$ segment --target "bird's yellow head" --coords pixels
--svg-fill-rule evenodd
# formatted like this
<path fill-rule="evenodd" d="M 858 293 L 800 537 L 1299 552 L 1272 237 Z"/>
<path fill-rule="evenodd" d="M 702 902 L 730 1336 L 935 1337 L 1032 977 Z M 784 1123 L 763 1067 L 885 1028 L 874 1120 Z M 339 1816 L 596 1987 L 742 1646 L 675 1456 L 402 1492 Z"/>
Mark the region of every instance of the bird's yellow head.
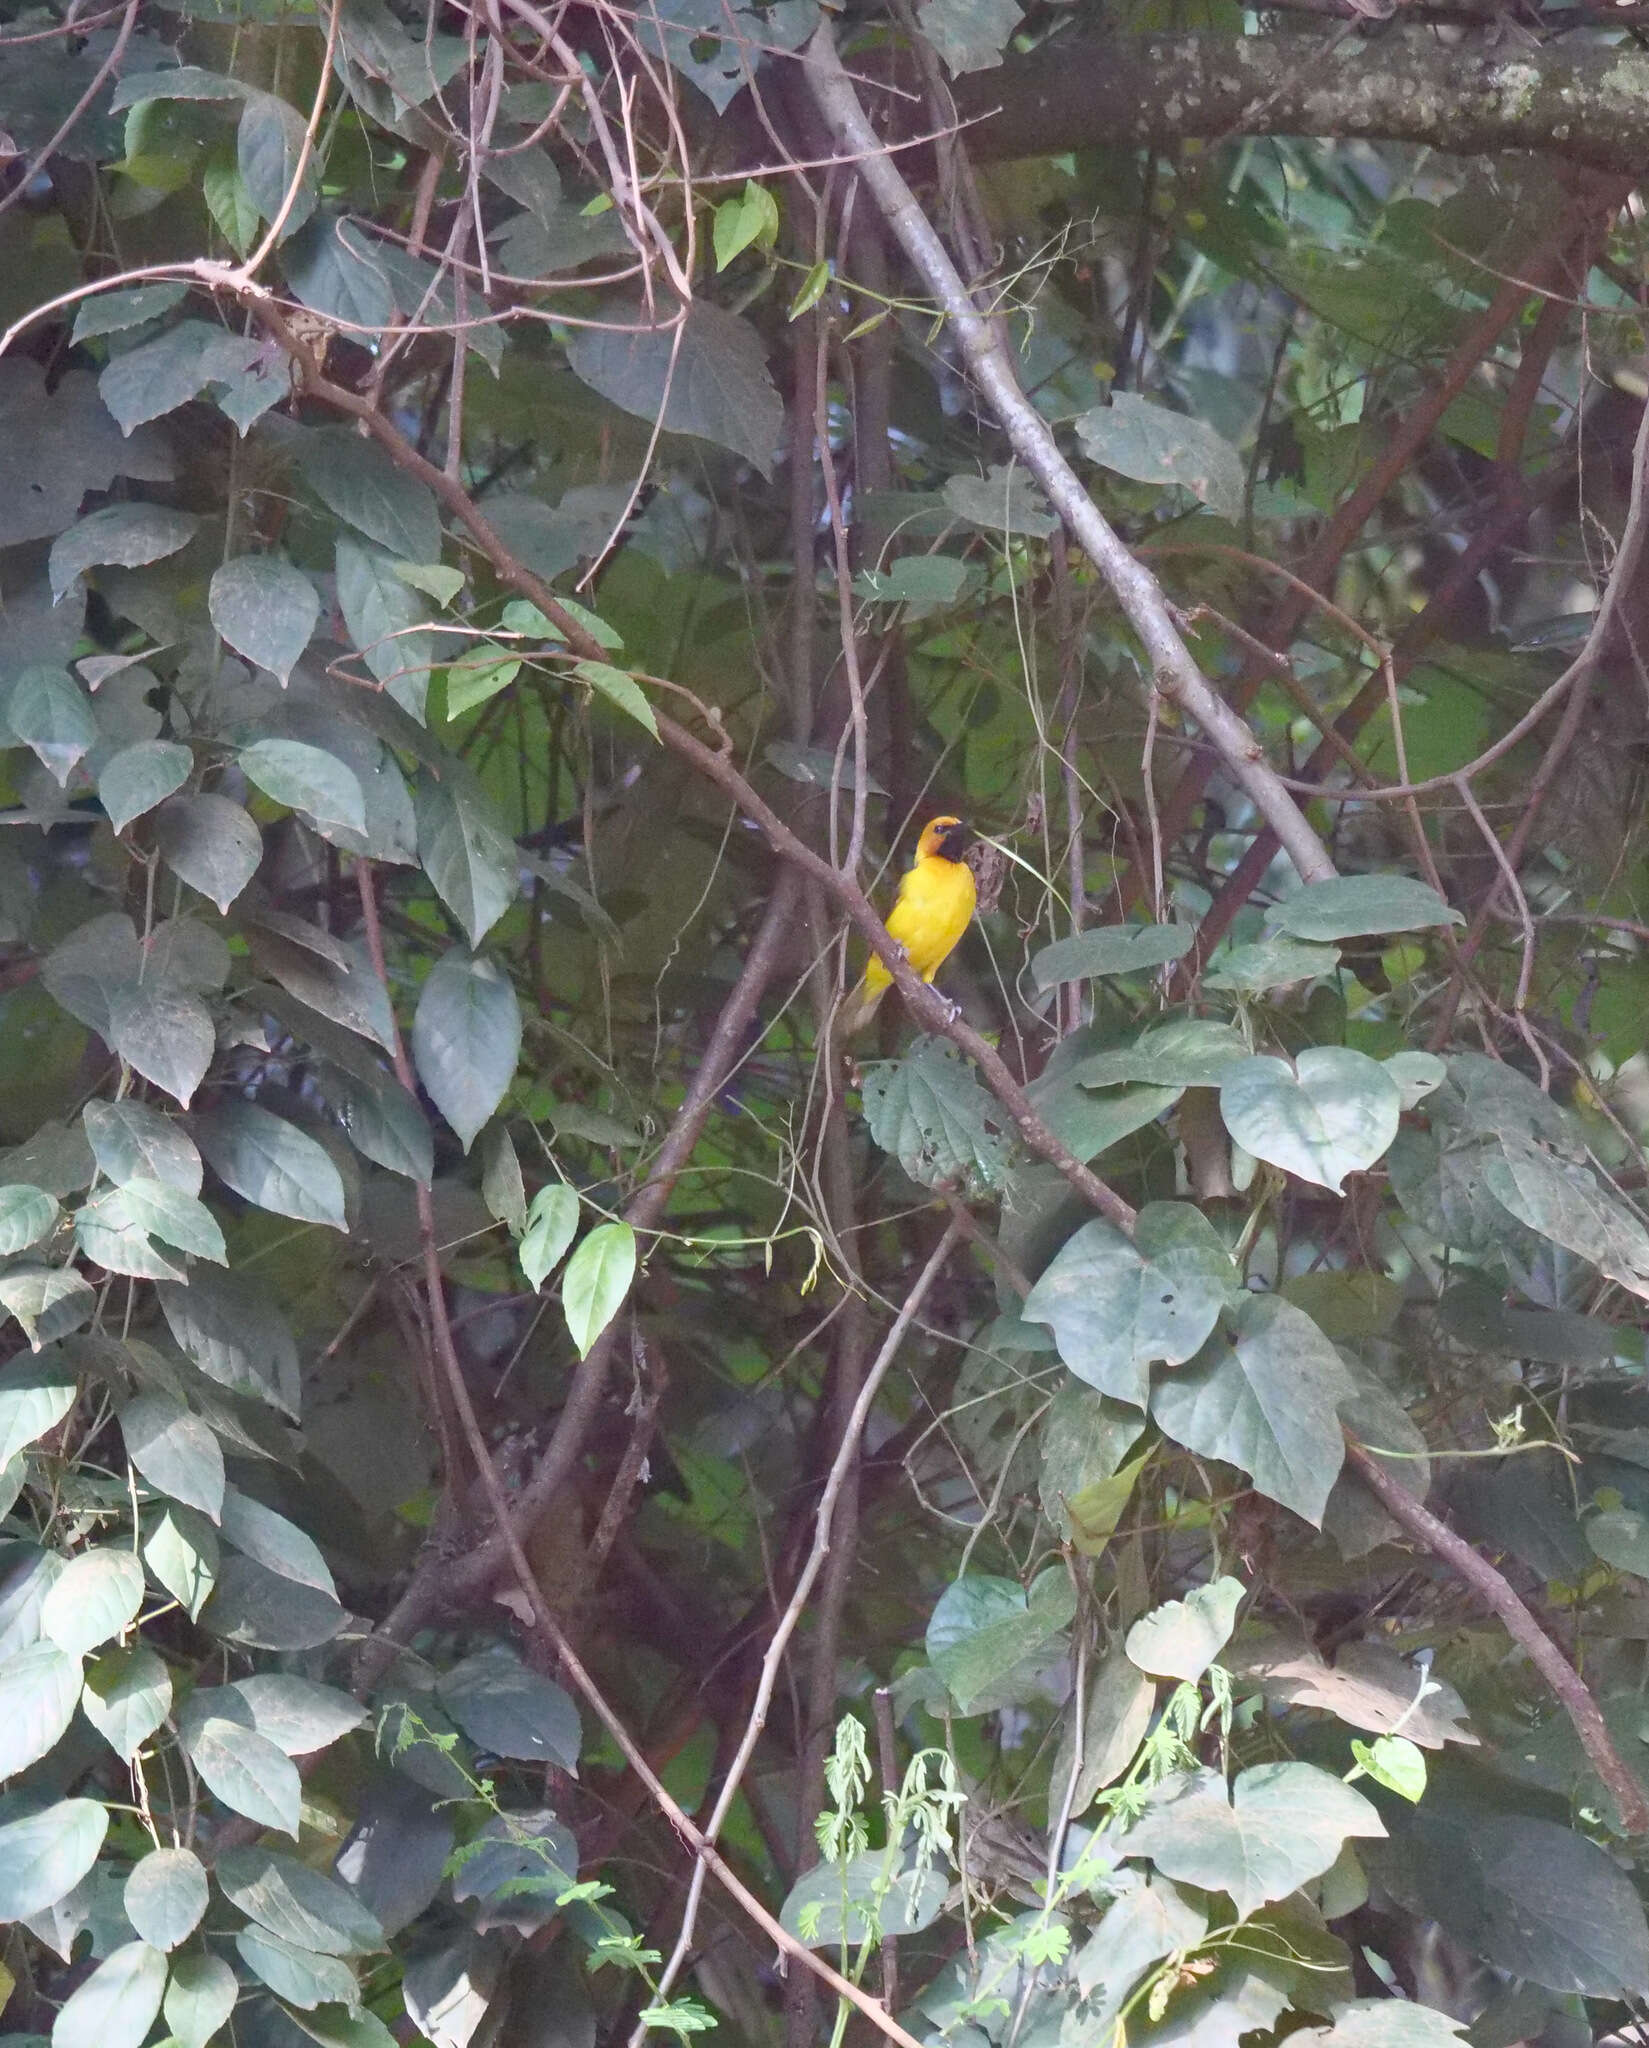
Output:
<path fill-rule="evenodd" d="M 959 818 L 952 816 L 939 816 L 930 821 L 921 834 L 917 849 L 917 859 L 935 857 L 960 862 L 972 837 L 971 829 Z"/>

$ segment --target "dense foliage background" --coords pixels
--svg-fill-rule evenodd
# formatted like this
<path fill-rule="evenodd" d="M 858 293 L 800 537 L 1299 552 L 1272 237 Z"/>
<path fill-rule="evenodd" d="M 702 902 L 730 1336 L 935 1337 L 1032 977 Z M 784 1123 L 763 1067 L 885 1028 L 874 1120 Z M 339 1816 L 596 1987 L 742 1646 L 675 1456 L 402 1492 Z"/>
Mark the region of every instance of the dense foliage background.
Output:
<path fill-rule="evenodd" d="M 62 2048 L 245 2047 L 583 2048 L 716 2029 L 725 2040 L 962 2048 L 1431 2048 L 1640 2039 L 1649 1997 L 1649 1503 L 1645 749 L 1649 728 L 1643 208 L 1649 81 L 1636 4 L 1375 0 L 1019 2 L 735 0 L 49 0 L 0 13 L 0 2029 Z M 982 915 L 931 993 L 901 967 L 875 1043 L 830 1034 L 924 819 L 973 823 Z"/>

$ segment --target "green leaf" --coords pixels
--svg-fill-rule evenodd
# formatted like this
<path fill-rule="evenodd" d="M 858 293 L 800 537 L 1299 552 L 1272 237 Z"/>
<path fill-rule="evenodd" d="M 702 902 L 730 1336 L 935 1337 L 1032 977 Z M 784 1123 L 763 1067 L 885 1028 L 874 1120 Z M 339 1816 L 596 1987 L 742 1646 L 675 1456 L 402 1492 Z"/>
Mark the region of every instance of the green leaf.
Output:
<path fill-rule="evenodd" d="M 297 1838 L 301 1803 L 301 1783 L 296 1765 L 266 1738 L 231 1721 L 211 1717 L 196 1727 L 187 1723 L 182 1734 L 183 1747 L 208 1788 L 232 1810 L 264 1826 L 270 1826 Z"/>
<path fill-rule="evenodd" d="M 1213 1019 L 1179 1018 L 1143 1032 L 1133 1043 L 1076 1060 L 1070 1074 L 1085 1087 L 1094 1088 L 1130 1083 L 1181 1088 L 1219 1086 L 1226 1074 L 1249 1058 L 1251 1052 L 1243 1036 L 1231 1026 Z"/>
<path fill-rule="evenodd" d="M 1067 981 L 1149 970 L 1183 957 L 1195 942 L 1195 931 L 1189 927 L 1169 925 L 1118 925 L 1084 932 L 1042 948 L 1031 960 L 1034 983 L 1041 992 Z"/>
<path fill-rule="evenodd" d="M 159 2012 L 167 1977 L 166 1954 L 141 1940 L 117 1947 L 69 1998 L 58 2013 L 52 2028 L 52 2048 L 139 2048 Z"/>
<path fill-rule="evenodd" d="M 0 1921 L 26 1920 L 51 1908 L 76 1886 L 94 1864 L 109 1824 L 109 1809 L 99 1800 L 79 1798 L 60 1801 L 39 1811 L 0 1824 Z"/>
<path fill-rule="evenodd" d="M 1600 1182 L 1589 1165 L 1557 1157 L 1539 1142 L 1505 1131 L 1496 1147 L 1484 1148 L 1474 1161 L 1483 1191 L 1520 1224 L 1578 1256 L 1640 1297 L 1649 1298 L 1649 1232 L 1635 1211 Z"/>
<path fill-rule="evenodd" d="M 110 94 L 110 110 L 117 112 L 146 100 L 183 100 L 236 101 L 244 98 L 246 88 L 233 78 L 198 67 L 185 65 L 142 72 L 129 72 L 118 78 Z"/>
<path fill-rule="evenodd" d="M 82 1680 L 81 1660 L 53 1642 L 44 1641 L 0 1659 L 0 1779 L 9 1778 L 26 1769 L 48 1754 L 68 1729 L 80 1697 Z"/>
<path fill-rule="evenodd" d="M 215 1383 L 275 1406 L 296 1417 L 299 1405 L 300 1379 L 296 1345 L 287 1322 L 269 1298 L 244 1274 L 220 1274 L 207 1270 L 196 1271 L 187 1287 L 163 1283 L 157 1291 L 170 1334 L 199 1369 Z"/>
<path fill-rule="evenodd" d="M 999 63 L 1009 40 L 1019 29 L 1023 20 L 1018 0 L 924 0 L 918 16 L 921 29 L 953 74 L 993 67 Z"/>
<path fill-rule="evenodd" d="M 216 1522 L 222 1510 L 225 1479 L 223 1457 L 217 1438 L 207 1424 L 171 1395 L 157 1392 L 138 1395 L 120 1411 L 120 1423 L 129 1458 L 136 1469 L 157 1491 L 197 1509 Z"/>
<path fill-rule="evenodd" d="M 635 1273 L 637 1252 L 634 1232 L 628 1224 L 616 1222 L 599 1225 L 586 1236 L 568 1262 L 561 1284 L 562 1311 L 580 1356 L 585 1357 L 625 1300 Z"/>
<path fill-rule="evenodd" d="M 1649 1520 L 1634 1510 L 1623 1507 L 1605 1510 L 1588 1518 L 1583 1526 L 1586 1538 L 1594 1554 L 1607 1564 L 1640 1577 L 1649 1578 Z"/>
<path fill-rule="evenodd" d="M 1226 1576 L 1191 1591 L 1184 1600 L 1167 1601 L 1133 1623 L 1124 1644 L 1126 1657 L 1143 1672 L 1196 1684 L 1231 1637 L 1237 1612 L 1247 1591 L 1239 1580 Z"/>
<path fill-rule="evenodd" d="M 821 259 L 810 268 L 793 297 L 787 310 L 786 319 L 792 323 L 803 316 L 817 305 L 831 283 L 833 271 L 829 259 Z"/>
<path fill-rule="evenodd" d="M 514 1079 L 523 1032 L 514 983 L 493 961 L 454 947 L 438 960 L 421 991 L 410 1038 L 418 1076 L 467 1152 L 479 1130 L 494 1113 Z"/>
<path fill-rule="evenodd" d="M 402 574 L 407 567 L 375 548 L 367 548 L 345 533 L 334 543 L 337 598 L 348 632 L 373 675 L 410 716 L 423 723 L 431 670 L 437 662 L 437 636 L 425 627 L 426 608 Z"/>
<path fill-rule="evenodd" d="M 144 1562 L 150 1574 L 180 1605 L 193 1621 L 198 1619 L 217 1582 L 220 1554 L 216 1531 L 207 1517 L 180 1505 L 170 1505 L 148 1524 L 143 1547 Z"/>
<path fill-rule="evenodd" d="M 339 1171 L 324 1147 L 298 1127 L 249 1102 L 227 1101 L 198 1119 L 193 1129 L 202 1154 L 226 1186 L 259 1208 L 300 1221 L 347 1230 L 345 1195 Z"/>
<path fill-rule="evenodd" d="M 1410 2000 L 1385 1996 L 1336 2005 L 1333 2026 L 1299 2030 L 1299 2048 L 1456 2048 L 1467 2023 Z"/>
<path fill-rule="evenodd" d="M 1424 1754 L 1414 1743 L 1401 1736 L 1386 1735 L 1369 1744 L 1353 1740 L 1351 1750 L 1359 1765 L 1377 1783 L 1413 1803 L 1418 1803 L 1425 1793 L 1427 1782 L 1427 1767 Z"/>
<path fill-rule="evenodd" d="M 120 750 L 105 760 L 98 779 L 98 793 L 113 830 L 120 834 L 136 818 L 152 810 L 184 785 L 193 771 L 193 756 L 189 748 L 170 741 L 148 740 Z"/>
<path fill-rule="evenodd" d="M 197 396 L 207 381 L 206 347 L 219 332 L 198 321 L 185 321 L 154 339 L 113 357 L 98 379 L 98 390 L 105 406 L 128 436 L 137 426 L 170 413 Z"/>
<path fill-rule="evenodd" d="M 363 947 L 346 943 L 315 925 L 274 910 L 264 910 L 246 932 L 253 956 L 259 967 L 310 1009 L 391 1052 L 394 1044 L 394 1016 L 388 992 L 375 973 Z"/>
<path fill-rule="evenodd" d="M 128 1098 L 117 1102 L 89 1101 L 83 1113 L 84 1128 L 100 1171 L 119 1186 L 137 1178 L 158 1181 L 189 1195 L 198 1195 L 204 1180 L 199 1152 L 178 1122 L 152 1107 Z"/>
<path fill-rule="evenodd" d="M 1003 1113 L 950 1042 L 925 1036 L 900 1061 L 870 1063 L 864 1070 L 862 1092 L 866 1121 L 874 1141 L 896 1156 L 909 1177 L 926 1186 L 938 1186 L 964 1176 L 988 1186 L 1001 1186 L 1006 1176 L 1010 1147 Z"/>
<path fill-rule="evenodd" d="M 464 586 L 465 576 L 463 569 L 437 562 L 424 564 L 396 561 L 391 564 L 394 575 L 403 582 L 424 593 L 443 606 L 450 606 Z M 510 624 L 510 613 L 520 606 L 536 612 L 537 608 L 525 605 L 525 601 L 517 600 L 505 606 L 504 616 L 506 624 Z"/>
<path fill-rule="evenodd" d="M 577 1191 L 562 1181 L 547 1184 L 536 1193 L 527 1213 L 526 1227 L 518 1252 L 520 1266 L 530 1286 L 536 1290 L 561 1259 L 575 1237 L 581 1208 Z"/>
<path fill-rule="evenodd" d="M 235 1937 L 235 1947 L 242 1961 L 251 1973 L 289 2005 L 304 2010 L 331 2003 L 359 2004 L 359 1988 L 352 1970 L 344 1960 L 297 1946 L 256 1928 L 247 1928 Z"/>
<path fill-rule="evenodd" d="M 420 1105 L 387 1074 L 372 1085 L 357 1077 L 350 1077 L 338 1109 L 351 1142 L 367 1159 L 407 1178 L 428 1182 L 434 1178 L 433 1136 Z"/>
<path fill-rule="evenodd" d="M 519 1238 L 527 1227 L 528 1209 L 524 1182 L 518 1157 L 507 1128 L 501 1123 L 491 1133 L 483 1149 L 482 1198 L 492 1216 L 507 1227 L 513 1237 Z"/>
<path fill-rule="evenodd" d="M 140 1644 L 103 1653 L 87 1672 L 80 1703 L 87 1719 L 123 1760 L 129 1763 L 146 1741 L 163 1725 L 172 1707 L 172 1681 L 166 1665 L 154 1651 Z"/>
<path fill-rule="evenodd" d="M 1118 1780 L 1129 1768 L 1150 1726 L 1156 1702 L 1156 1685 L 1115 1650 L 1098 1665 L 1082 1703 L 1082 1758 L 1073 1783 L 1075 1718 L 1068 1709 L 1060 1746 L 1049 1781 L 1059 1798 L 1070 1785 L 1073 1815 L 1080 1815 L 1089 1808 L 1098 1792 Z"/>
<path fill-rule="evenodd" d="M 225 1897 L 252 1921 L 278 1938 L 317 1953 L 340 1956 L 372 1954 L 385 1948 L 384 1932 L 376 1920 L 345 1887 L 296 1859 L 261 1847 L 240 1847 L 227 1850 L 217 1861 L 216 1872 Z"/>
<path fill-rule="evenodd" d="M 122 1220 L 178 1250 L 227 1265 L 227 1252 L 220 1226 L 209 1210 L 195 1197 L 156 1179 L 134 1175 L 121 1187 L 110 1192 L 121 1206 Z"/>
<path fill-rule="evenodd" d="M 163 2006 L 163 2018 L 173 2037 L 185 2048 L 204 2048 L 225 2024 L 235 2005 L 240 1990 L 231 1967 L 220 1957 L 209 1953 L 192 1953 L 174 1957 Z"/>
<path fill-rule="evenodd" d="M 366 1710 L 346 1692 L 286 1673 L 267 1673 L 240 1680 L 220 1690 L 223 1698 L 248 1711 L 251 1725 L 286 1754 L 294 1757 L 318 1753 L 367 1720 Z M 236 1718 L 227 1705 L 223 1710 L 227 1718 Z"/>
<path fill-rule="evenodd" d="M 9 726 L 12 738 L 28 747 L 61 787 L 66 786 L 72 771 L 98 741 L 98 729 L 83 685 L 66 669 L 50 664 L 37 664 L 24 668 L 14 680 L 3 704 L 3 726 Z"/>
<path fill-rule="evenodd" d="M 1240 1274 L 1216 1232 L 1201 1212 L 1185 1204 L 1153 1203 L 1140 1212 L 1133 1240 L 1101 1220 L 1084 1225 L 1063 1246 L 1024 1301 L 1024 1318 L 1053 1328 L 1063 1363 L 1093 1388 L 1139 1407 L 1146 1406 L 1152 1362 L 1180 1365 L 1202 1348 L 1221 1312 L 1241 1295 Z"/>
<path fill-rule="evenodd" d="M 195 1929 L 207 1909 L 209 1890 L 205 1869 L 191 1850 L 180 1847 L 153 1850 L 136 1864 L 126 1882 L 123 1899 L 127 1917 L 140 1937 L 155 1949 L 169 1951 L 179 1946 Z"/>
<path fill-rule="evenodd" d="M 437 1696 L 454 1721 L 480 1750 L 508 1759 L 552 1764 L 576 1776 L 582 1738 L 578 1712 L 567 1692 L 550 1680 L 527 1668 L 514 1652 L 497 1645 L 465 1659 L 439 1678 Z"/>
<path fill-rule="evenodd" d="M 44 1633 L 74 1658 L 123 1633 L 134 1622 L 142 1603 L 144 1584 L 142 1567 L 132 1550 L 98 1547 L 72 1556 L 52 1585 L 41 1605 L 41 1626 Z"/>
<path fill-rule="evenodd" d="M 320 616 L 320 601 L 313 584 L 301 572 L 275 556 L 241 556 L 222 565 L 211 578 L 208 604 L 213 624 L 229 645 L 251 662 L 274 673 L 284 687 L 294 665 L 306 649 Z"/>
<path fill-rule="evenodd" d="M 1243 1919 L 1271 1900 L 1280 1899 L 1332 1866 L 1347 1838 L 1384 1836 L 1384 1827 L 1369 1801 L 1328 1773 L 1304 1763 L 1273 1763 L 1242 1770 L 1229 1793 L 1219 1773 L 1203 1770 L 1169 1779 L 1119 1846 L 1126 1856 L 1148 1856 L 1164 1876 L 1230 1895 Z"/>
<path fill-rule="evenodd" d="M 1649 1987 L 1649 1925 L 1632 1880 L 1604 1849 L 1574 1831 L 1545 1819 L 1440 1806 L 1434 1791 L 1371 1860 L 1374 1873 L 1405 1910 L 1436 1921 L 1469 1952 L 1514 1976 L 1558 1992 L 1603 1998 L 1640 1998 Z"/>
<path fill-rule="evenodd" d="M 317 167 L 313 153 L 305 150 L 306 121 L 296 108 L 273 94 L 248 89 L 237 131 L 237 165 L 246 194 L 265 222 L 273 225 L 294 186 L 297 194 L 282 226 L 281 240 L 297 232 L 313 213 L 319 190 Z"/>
<path fill-rule="evenodd" d="M 970 583 L 969 564 L 953 556 L 932 554 L 902 556 L 885 569 L 863 570 L 853 578 L 854 595 L 872 602 L 897 603 L 906 606 L 908 619 L 921 620 L 956 603 Z M 776 749 L 767 749 L 770 759 Z M 833 750 L 822 750 L 833 758 Z"/>
<path fill-rule="evenodd" d="M 984 533 L 1000 537 L 1020 535 L 1047 539 L 1058 531 L 1060 522 L 1028 471 L 1018 466 L 992 464 L 985 478 L 970 473 L 950 477 L 943 486 L 944 503 L 956 516 Z"/>
<path fill-rule="evenodd" d="M 515 681 L 522 664 L 520 658 L 494 642 L 481 641 L 448 666 L 446 693 L 446 715 L 449 722 L 489 700 Z"/>
<path fill-rule="evenodd" d="M 968 1572 L 941 1593 L 926 1630 L 926 1653 L 964 1715 L 986 1710 L 991 1704 L 1007 1703 L 1027 1662 L 1041 1652 L 1069 1625 L 1076 1608 L 1069 1577 L 1062 1568 L 1049 1568 L 1034 1581 L 1028 1595 L 1016 1580 Z"/>
<path fill-rule="evenodd" d="M 217 794 L 197 792 L 168 798 L 155 813 L 154 835 L 157 848 L 174 873 L 226 913 L 256 873 L 263 851 L 258 828 L 244 808 Z"/>
<path fill-rule="evenodd" d="M 33 1352 L 81 1327 L 94 1313 L 97 1297 L 87 1282 L 73 1269 L 21 1265 L 0 1273 L 0 1307 L 18 1320 Z"/>
<path fill-rule="evenodd" d="M 566 344 L 568 364 L 579 379 L 620 408 L 670 432 L 704 438 L 741 456 L 765 477 L 769 476 L 783 436 L 783 406 L 768 370 L 765 346 L 751 323 L 703 298 L 695 298 L 679 324 L 656 325 L 643 300 L 611 301 L 606 322 L 574 329 Z"/>
<path fill-rule="evenodd" d="M 184 299 L 189 289 L 187 282 L 175 281 L 104 292 L 82 302 L 77 311 L 71 337 L 73 344 L 142 326 L 172 310 Z"/>
<path fill-rule="evenodd" d="M 333 1641 L 348 1625 L 348 1617 L 334 1596 L 268 1569 L 248 1556 L 227 1556 L 201 1619 L 204 1627 L 237 1647 L 289 1652 L 316 1648 Z"/>
<path fill-rule="evenodd" d="M 363 793 L 358 778 L 346 764 L 320 748 L 290 739 L 264 738 L 241 750 L 237 761 L 248 779 L 269 797 L 293 810 L 310 814 L 323 832 L 329 825 L 362 834 L 366 828 Z"/>
<path fill-rule="evenodd" d="M 1277 988 L 1302 985 L 1337 971 L 1340 957 L 1337 949 L 1329 946 L 1309 945 L 1286 938 L 1277 938 L 1253 944 L 1229 947 L 1217 953 L 1203 977 L 1204 988 L 1258 995 Z"/>
<path fill-rule="evenodd" d="M 458 774 L 439 781 L 420 774 L 414 793 L 419 857 L 435 889 L 476 948 L 515 898 L 519 887 L 519 856 L 488 798 L 466 778 Z"/>
<path fill-rule="evenodd" d="M 1044 1514 L 1081 1556 L 1096 1556 L 1104 1550 L 1125 1510 L 1145 1461 L 1143 1455 L 1125 1464 L 1125 1456 L 1143 1431 L 1144 1419 L 1133 1406 L 1111 1400 L 1072 1379 L 1055 1396 L 1042 1431 L 1042 1458 L 1039 1493 Z"/>
<path fill-rule="evenodd" d="M 1347 938 L 1464 924 L 1465 918 L 1425 883 L 1395 873 L 1342 876 L 1304 886 L 1272 908 L 1268 915 L 1269 930 L 1311 942 L 1332 942 Z"/>
<path fill-rule="evenodd" d="M 0 1186 L 0 1256 L 9 1257 L 47 1237 L 55 1227 L 60 1213 L 58 1202 L 40 1188 L 19 1184 Z M 0 1466 L 10 1460 L 0 1458 Z"/>
<path fill-rule="evenodd" d="M 110 1047 L 137 1072 L 187 1108 L 210 1065 L 217 1043 L 209 1013 L 195 995 L 159 987 L 138 986 L 119 990 L 111 1001 L 108 1031 Z"/>
<path fill-rule="evenodd" d="M 331 512 L 401 561 L 422 565 L 439 563 L 442 541 L 439 508 L 429 487 L 401 469 L 377 442 L 346 427 L 312 429 L 297 445 L 300 474 Z"/>
<path fill-rule="evenodd" d="M 844 1864 L 819 1863 L 803 1875 L 789 1893 L 780 1910 L 780 1925 L 809 1947 L 837 1952 L 845 1944 L 851 1949 L 868 1939 L 916 1934 L 936 1922 L 943 1910 L 949 1888 L 947 1872 L 932 1866 L 920 1873 L 895 1871 L 890 1885 L 885 1852 L 878 1849 L 849 1858 Z"/>
<path fill-rule="evenodd" d="M 1345 1047 L 1314 1046 L 1303 1049 L 1292 1066 L 1285 1060 L 1259 1056 L 1227 1071 L 1220 1085 L 1220 1109 L 1228 1131 L 1249 1153 L 1301 1178 L 1340 1194 L 1344 1175 L 1371 1167 L 1389 1148 L 1399 1127 L 1403 1096 L 1396 1082 L 1378 1062 Z"/>
<path fill-rule="evenodd" d="M 291 1520 L 232 1487 L 226 1489 L 221 1519 L 223 1539 L 270 1572 L 333 1597 L 335 1591 L 332 1576 L 314 1541 Z"/>
<path fill-rule="evenodd" d="M 1326 1499 L 1343 1462 L 1343 1438 L 1337 1408 L 1354 1392 L 1354 1384 L 1338 1354 L 1304 1313 L 1275 1296 L 1242 1296 L 1231 1312 L 1238 1333 L 1233 1346 L 1217 1341 L 1188 1365 L 1159 1377 L 1151 1393 L 1151 1413 L 1167 1437 L 1199 1455 L 1220 1460 L 1248 1473 L 1257 1489 L 1319 1527 Z"/>
<path fill-rule="evenodd" d="M 608 664 L 581 659 L 573 668 L 574 676 L 649 732 L 655 740 L 659 738 L 655 715 L 643 692 L 633 676 Z"/>
<path fill-rule="evenodd" d="M 79 521 L 52 543 L 47 570 L 55 602 L 62 598 L 78 576 L 94 566 L 108 565 L 138 567 L 172 555 L 187 545 L 200 524 L 194 515 L 143 501 L 108 506 Z"/>
<path fill-rule="evenodd" d="M 501 615 L 502 626 L 509 631 L 562 645 L 567 644 L 562 629 L 531 602 L 517 599 L 506 604 Z M 598 645 L 609 651 L 621 651 L 624 643 L 621 635 L 605 620 L 572 597 L 557 593 L 559 607 Z M 609 521 L 604 513 L 598 522 L 604 531 Z M 589 552 L 595 552 L 593 541 Z"/>
<path fill-rule="evenodd" d="M 742 194 L 720 204 L 714 212 L 713 245 L 717 272 L 725 270 L 743 251 L 753 245 L 771 249 L 777 240 L 780 218 L 777 202 L 767 188 L 753 180 L 747 180 Z"/>
<path fill-rule="evenodd" d="M 211 218 L 236 254 L 243 259 L 249 254 L 257 239 L 260 216 L 242 177 L 235 155 L 225 149 L 209 157 L 202 173 L 202 195 Z"/>
<path fill-rule="evenodd" d="M 1073 424 L 1086 457 L 1103 468 L 1136 481 L 1183 487 L 1223 518 L 1239 525 L 1243 519 L 1246 484 L 1245 464 L 1235 448 L 1209 425 L 1132 393 L 1116 391 L 1108 404 L 1082 413 Z"/>

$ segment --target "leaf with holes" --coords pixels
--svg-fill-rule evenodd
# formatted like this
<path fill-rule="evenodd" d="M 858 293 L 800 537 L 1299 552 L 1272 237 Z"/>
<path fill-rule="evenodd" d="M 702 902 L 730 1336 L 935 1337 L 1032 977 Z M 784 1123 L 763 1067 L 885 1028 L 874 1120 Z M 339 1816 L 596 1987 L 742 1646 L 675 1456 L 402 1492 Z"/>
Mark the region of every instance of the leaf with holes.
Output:
<path fill-rule="evenodd" d="M 1028 1321 L 1046 1323 L 1054 1330 L 1062 1361 L 1090 1386 L 1139 1407 L 1146 1405 L 1151 1363 L 1182 1364 L 1202 1347 L 1223 1308 L 1239 1299 L 1241 1275 L 1208 1219 L 1187 1204 L 1153 1203 L 1141 1211 L 1133 1241 L 1102 1220 L 1083 1225 L 1063 1246 L 1028 1295 L 1022 1312 Z"/>
<path fill-rule="evenodd" d="M 862 1093 L 867 1124 L 876 1143 L 895 1155 L 910 1178 L 931 1188 L 963 1177 L 986 1186 L 1001 1186 L 1006 1176 L 1010 1148 L 1001 1111 L 954 1047 L 944 1040 L 925 1036 L 897 1063 L 876 1063 L 865 1068 Z"/>

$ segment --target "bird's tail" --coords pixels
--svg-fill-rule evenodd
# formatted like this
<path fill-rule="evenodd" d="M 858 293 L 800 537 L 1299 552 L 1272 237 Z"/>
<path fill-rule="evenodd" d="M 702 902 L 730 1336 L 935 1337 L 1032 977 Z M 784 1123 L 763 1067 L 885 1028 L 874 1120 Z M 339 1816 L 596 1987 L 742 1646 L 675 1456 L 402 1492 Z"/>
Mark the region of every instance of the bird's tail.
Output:
<path fill-rule="evenodd" d="M 844 1040 L 858 1036 L 869 1027 L 891 982 L 886 976 L 873 979 L 869 971 L 845 998 L 836 1016 L 835 1031 L 839 1039 Z"/>

